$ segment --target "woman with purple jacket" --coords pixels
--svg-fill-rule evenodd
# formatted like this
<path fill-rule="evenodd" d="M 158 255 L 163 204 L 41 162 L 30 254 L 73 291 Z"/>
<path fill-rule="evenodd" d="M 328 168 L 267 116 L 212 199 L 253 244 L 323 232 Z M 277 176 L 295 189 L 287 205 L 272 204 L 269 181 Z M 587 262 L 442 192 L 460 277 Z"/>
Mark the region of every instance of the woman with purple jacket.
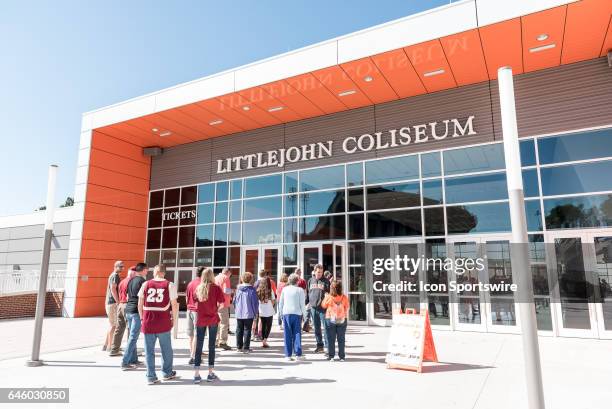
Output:
<path fill-rule="evenodd" d="M 235 313 L 237 321 L 236 340 L 237 350 L 244 353 L 251 352 L 250 346 L 251 332 L 254 317 L 258 314 L 259 302 L 256 291 L 252 284 L 253 282 L 253 274 L 249 272 L 244 272 L 241 277 L 239 286 L 237 288 L 233 303 L 234 303 Z"/>

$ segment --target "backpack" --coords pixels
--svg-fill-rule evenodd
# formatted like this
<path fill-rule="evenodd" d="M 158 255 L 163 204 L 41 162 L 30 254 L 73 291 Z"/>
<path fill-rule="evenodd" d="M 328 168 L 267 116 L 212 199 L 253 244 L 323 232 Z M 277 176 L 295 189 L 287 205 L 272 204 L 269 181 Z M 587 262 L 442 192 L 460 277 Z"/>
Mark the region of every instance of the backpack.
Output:
<path fill-rule="evenodd" d="M 342 303 L 343 297 L 341 298 L 340 302 L 336 302 L 332 296 L 331 301 L 332 301 L 329 306 L 328 309 L 330 317 L 330 321 L 332 324 L 341 325 L 346 322 L 346 312 Z"/>

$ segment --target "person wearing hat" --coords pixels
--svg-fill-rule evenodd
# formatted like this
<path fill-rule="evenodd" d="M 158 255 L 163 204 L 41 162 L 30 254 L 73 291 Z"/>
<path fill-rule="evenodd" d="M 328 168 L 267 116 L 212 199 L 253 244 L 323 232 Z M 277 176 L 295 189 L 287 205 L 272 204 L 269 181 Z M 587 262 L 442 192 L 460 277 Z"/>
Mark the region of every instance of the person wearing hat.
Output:
<path fill-rule="evenodd" d="M 132 266 L 128 270 L 127 276 L 120 281 L 118 287 L 118 294 L 119 300 L 117 308 L 117 324 L 114 331 L 112 341 L 111 348 L 109 352 L 110 356 L 121 356 L 120 348 L 127 324 L 125 309 L 127 301 L 127 287 L 130 281 L 136 274 L 137 269 L 143 270 L 144 263 L 139 263 L 141 264 Z"/>

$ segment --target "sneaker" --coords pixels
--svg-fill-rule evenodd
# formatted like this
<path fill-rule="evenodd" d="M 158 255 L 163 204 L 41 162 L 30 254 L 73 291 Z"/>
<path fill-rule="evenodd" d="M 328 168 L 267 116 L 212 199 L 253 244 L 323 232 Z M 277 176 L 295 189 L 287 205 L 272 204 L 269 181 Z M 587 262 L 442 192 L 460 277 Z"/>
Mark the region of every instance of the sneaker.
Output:
<path fill-rule="evenodd" d="M 235 335 L 235 333 L 233 331 L 229 330 L 228 329 L 228 334 L 231 335 Z"/>
<path fill-rule="evenodd" d="M 122 371 L 126 371 L 133 370 L 137 368 L 137 365 L 133 364 L 129 364 L 127 365 L 121 365 L 121 369 Z"/>
<path fill-rule="evenodd" d="M 164 376 L 163 379 L 165 381 L 167 381 L 178 378 L 177 377 L 177 375 L 176 371 L 173 371 L 169 374 Z"/>
<path fill-rule="evenodd" d="M 206 380 L 208 381 L 206 382 L 211 382 L 219 380 L 219 379 L 214 372 L 210 372 L 212 373 L 209 373 Z"/>
<path fill-rule="evenodd" d="M 266 343 L 261 346 L 264 348 L 270 348 L 269 344 Z"/>
<path fill-rule="evenodd" d="M 320 346 L 319 346 L 312 352 L 317 353 L 319 353 L 324 352 L 324 348 Z"/>
<path fill-rule="evenodd" d="M 145 363 L 142 361 L 138 361 L 137 359 L 137 361 L 133 363 L 133 365 L 140 366 L 145 366 Z"/>
<path fill-rule="evenodd" d="M 285 360 L 289 362 L 295 361 L 294 360 L 294 359 L 291 355 L 290 357 L 286 357 Z"/>
<path fill-rule="evenodd" d="M 202 379 L 201 376 L 197 375 L 199 376 L 194 376 L 194 384 L 200 384 Z"/>
<path fill-rule="evenodd" d="M 188 365 L 193 366 L 195 364 L 195 360 L 194 358 L 190 358 L 188 362 Z"/>
<path fill-rule="evenodd" d="M 123 355 L 123 353 L 119 351 L 112 351 L 114 352 L 110 352 L 109 355 L 110 357 L 121 356 Z"/>
<path fill-rule="evenodd" d="M 157 378 L 152 378 L 154 379 L 150 379 L 147 381 L 148 385 L 152 385 L 159 384 L 161 381 Z"/>
<path fill-rule="evenodd" d="M 227 351 L 228 351 L 233 349 L 228 345 L 225 343 L 221 344 L 220 343 L 219 348 L 220 348 Z"/>
<path fill-rule="evenodd" d="M 340 358 L 338 357 L 337 357 L 330 358 L 334 361 L 340 361 Z"/>
<path fill-rule="evenodd" d="M 306 359 L 304 355 L 301 355 L 296 357 L 297 361 L 305 361 Z"/>
<path fill-rule="evenodd" d="M 345 358 L 340 358 L 339 361 L 341 362 L 345 362 Z"/>
<path fill-rule="evenodd" d="M 237 348 L 236 351 L 239 352 L 243 352 L 243 348 Z"/>
<path fill-rule="evenodd" d="M 250 349 L 244 349 L 241 351 L 245 354 L 250 354 L 252 351 L 252 349 L 248 348 Z"/>

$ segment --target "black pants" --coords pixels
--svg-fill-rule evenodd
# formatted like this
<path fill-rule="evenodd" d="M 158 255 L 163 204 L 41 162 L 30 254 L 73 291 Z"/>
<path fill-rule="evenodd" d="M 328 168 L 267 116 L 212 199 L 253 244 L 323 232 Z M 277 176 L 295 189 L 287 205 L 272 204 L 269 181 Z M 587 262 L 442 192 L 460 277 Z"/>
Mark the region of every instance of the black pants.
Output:
<path fill-rule="evenodd" d="M 260 316 L 261 322 L 261 327 L 262 339 L 267 339 L 269 336 L 271 331 L 273 320 L 273 316 L 267 317 Z"/>
<path fill-rule="evenodd" d="M 195 360 L 194 367 L 199 368 L 201 364 L 201 356 L 205 337 L 207 328 L 208 328 L 209 332 L 208 353 L 208 364 L 209 368 L 214 368 L 215 357 L 216 337 L 218 327 L 216 325 L 207 327 L 206 326 L 200 327 L 196 327 L 196 343 Z"/>
<path fill-rule="evenodd" d="M 251 329 L 252 331 L 253 318 L 249 319 L 237 319 L 236 338 L 236 345 L 238 349 L 250 349 Z"/>

